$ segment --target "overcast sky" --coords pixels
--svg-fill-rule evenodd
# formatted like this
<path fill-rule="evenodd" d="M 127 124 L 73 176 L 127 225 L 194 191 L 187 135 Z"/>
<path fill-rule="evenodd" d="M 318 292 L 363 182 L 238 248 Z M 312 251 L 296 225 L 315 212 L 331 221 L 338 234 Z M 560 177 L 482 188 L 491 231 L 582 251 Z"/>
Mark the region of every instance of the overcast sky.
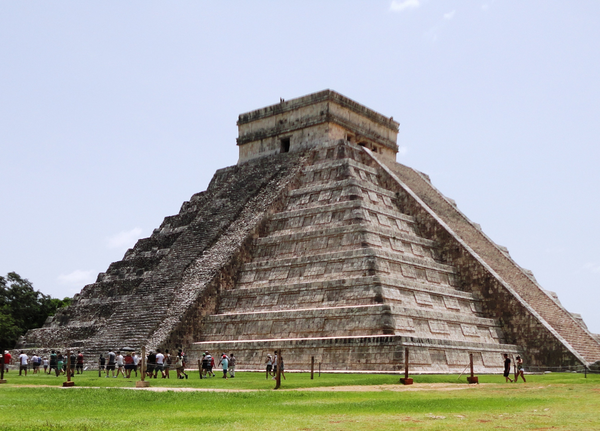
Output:
<path fill-rule="evenodd" d="M 451 199 L 496 242 L 507 247 L 518 264 L 531 270 L 544 289 L 556 291 L 568 310 L 582 314 L 592 332 L 600 333 L 600 205 L 599 201 L 600 71 L 600 1 L 406 0 L 332 1 L 12 1 L 0 0 L 0 275 L 14 270 L 34 283 L 35 288 L 55 297 L 73 296 L 141 238 L 146 237 L 194 193 L 205 190 L 215 170 L 237 163 L 236 120 L 240 113 L 329 88 L 400 122 L 398 161 L 429 174 L 435 186 Z"/>

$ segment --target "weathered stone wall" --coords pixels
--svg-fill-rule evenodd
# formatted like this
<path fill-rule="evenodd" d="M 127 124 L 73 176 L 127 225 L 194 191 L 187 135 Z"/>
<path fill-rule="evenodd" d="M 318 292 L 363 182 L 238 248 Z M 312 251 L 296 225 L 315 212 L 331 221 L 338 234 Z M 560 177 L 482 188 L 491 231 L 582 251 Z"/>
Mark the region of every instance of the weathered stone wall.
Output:
<path fill-rule="evenodd" d="M 482 301 L 483 314 L 499 320 L 508 342 L 521 346 L 527 354 L 527 362 L 533 365 L 550 365 L 561 366 L 596 361 L 600 356 L 600 346 L 586 330 L 574 320 L 572 316 L 548 297 L 529 274 L 510 259 L 504 251 L 490 240 L 431 185 L 425 177 L 414 170 L 398 164 L 384 161 L 388 168 L 388 178 L 390 188 L 396 184 L 399 208 L 414 217 L 424 235 L 439 244 L 444 259 L 453 262 L 459 270 L 462 289 L 471 289 Z"/>
<path fill-rule="evenodd" d="M 281 152 L 281 138 L 289 140 L 289 152 L 300 151 L 313 146 L 326 145 L 340 139 L 362 144 L 379 153 L 384 157 L 394 161 L 398 148 L 396 142 L 399 124 L 333 91 L 327 90 L 281 103 L 240 115 L 238 120 L 239 136 L 237 140 L 239 148 L 239 164 L 254 158 L 267 156 Z"/>
<path fill-rule="evenodd" d="M 465 367 L 470 352 L 481 358 L 479 370 L 498 371 L 503 352 L 517 353 L 517 346 L 506 345 L 499 321 L 484 315 L 479 299 L 470 291 L 459 291 L 458 272 L 451 261 L 444 261 L 437 243 L 423 235 L 415 218 L 398 210 L 395 193 L 382 182 L 383 175 L 377 164 L 358 147 L 341 140 L 334 144 L 323 144 L 313 150 L 313 162 L 304 168 L 294 188 L 289 189 L 287 204 L 265 222 L 261 234 L 249 248 L 250 260 L 242 265 L 233 289 L 222 290 L 217 308 L 203 319 L 200 336 L 188 351 L 193 362 L 200 357 L 202 350 L 233 350 L 237 357 L 249 367 L 256 367 L 256 357 L 265 355 L 270 348 L 285 345 L 293 351 L 287 363 L 298 367 L 309 362 L 308 352 L 293 347 L 298 343 L 318 346 L 324 368 L 345 370 L 374 370 L 374 364 L 358 359 L 371 353 L 379 358 L 379 369 L 391 371 L 400 367 L 396 360 L 402 354 L 403 344 L 410 345 L 420 372 L 449 371 Z M 378 349 L 369 344 L 371 337 L 387 340 Z M 339 355 L 338 362 L 330 362 Z"/>
<path fill-rule="evenodd" d="M 179 215 L 165 218 L 160 228 L 155 230 L 151 237 L 139 241 L 134 248 L 126 253 L 123 261 L 111 264 L 107 272 L 98 276 L 97 282 L 84 288 L 81 294 L 76 296 L 72 305 L 59 313 L 42 328 L 28 332 L 23 346 L 32 348 L 49 347 L 62 348 L 71 347 L 84 349 L 89 357 L 111 349 L 126 346 L 138 348 L 143 345 L 154 348 L 165 343 L 176 342 L 180 343 L 193 339 L 193 326 L 182 327 L 195 320 L 188 318 L 196 313 L 209 313 L 216 305 L 219 289 L 227 286 L 229 279 L 244 258 L 244 244 L 271 209 L 285 193 L 286 188 L 303 164 L 303 154 L 298 154 L 275 157 L 259 163 L 251 163 L 218 171 L 206 192 L 194 195 L 190 201 L 183 204 Z M 190 338 L 181 337 L 182 331 Z"/>

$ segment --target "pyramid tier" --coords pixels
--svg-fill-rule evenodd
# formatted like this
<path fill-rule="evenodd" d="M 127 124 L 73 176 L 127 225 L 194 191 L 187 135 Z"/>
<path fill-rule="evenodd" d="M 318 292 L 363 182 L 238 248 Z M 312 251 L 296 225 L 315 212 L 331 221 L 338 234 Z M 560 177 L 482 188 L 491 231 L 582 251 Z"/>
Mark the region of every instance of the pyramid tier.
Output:
<path fill-rule="evenodd" d="M 265 371 L 265 357 L 281 349 L 285 364 L 285 369 L 289 371 L 310 371 L 311 359 L 314 358 L 316 373 L 319 369 L 330 372 L 398 372 L 404 369 L 404 349 L 409 348 L 409 373 L 463 373 L 469 364 L 469 353 L 473 354 L 475 373 L 501 373 L 503 365 L 502 356 L 505 352 L 512 355 L 519 353 L 514 345 L 476 342 L 468 342 L 385 335 L 372 336 L 297 338 L 270 338 L 259 340 L 226 340 L 198 342 L 192 344 L 188 350 L 188 354 L 194 364 L 206 351 L 216 354 L 234 352 L 236 357 L 236 369 L 241 370 Z"/>

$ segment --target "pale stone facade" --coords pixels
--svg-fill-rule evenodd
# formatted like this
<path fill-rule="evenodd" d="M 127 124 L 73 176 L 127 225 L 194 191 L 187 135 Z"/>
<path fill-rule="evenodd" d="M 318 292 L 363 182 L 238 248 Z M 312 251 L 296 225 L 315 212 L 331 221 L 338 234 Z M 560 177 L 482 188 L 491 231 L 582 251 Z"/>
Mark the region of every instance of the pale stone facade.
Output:
<path fill-rule="evenodd" d="M 282 101 L 278 104 L 240 115 L 238 121 L 239 134 L 238 141 L 240 163 L 259 157 L 288 152 L 301 151 L 311 147 L 326 145 L 341 140 L 362 145 L 390 160 L 395 160 L 397 145 L 398 123 L 375 112 L 331 90 L 327 90 L 288 101 Z"/>

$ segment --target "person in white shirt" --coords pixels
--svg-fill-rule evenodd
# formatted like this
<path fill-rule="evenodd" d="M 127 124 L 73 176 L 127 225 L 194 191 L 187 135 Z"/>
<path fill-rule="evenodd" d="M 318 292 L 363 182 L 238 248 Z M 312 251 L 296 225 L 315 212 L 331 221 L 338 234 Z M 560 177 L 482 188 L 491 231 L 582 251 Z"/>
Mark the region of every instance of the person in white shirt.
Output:
<path fill-rule="evenodd" d="M 108 379 L 109 375 L 109 371 L 112 371 L 112 377 L 115 378 L 115 361 L 116 357 L 115 353 L 111 350 L 108 354 L 108 362 L 106 368 L 106 376 Z"/>
<path fill-rule="evenodd" d="M 134 366 L 133 370 L 135 371 L 135 376 L 137 377 L 138 366 L 140 359 L 135 352 L 133 355 L 133 362 Z"/>
<path fill-rule="evenodd" d="M 31 359 L 33 367 L 33 373 L 36 374 L 38 373 L 39 368 L 39 364 L 40 358 L 35 354 L 34 354 Z"/>
<path fill-rule="evenodd" d="M 117 371 L 117 378 L 119 374 L 119 373 L 123 375 L 123 377 L 125 377 L 124 368 L 124 359 L 120 351 L 119 352 L 118 350 L 116 359 Z"/>
<path fill-rule="evenodd" d="M 164 377 L 165 379 L 164 366 L 164 356 L 161 352 L 161 350 L 157 350 L 156 357 L 156 364 L 155 369 L 154 378 L 157 378 L 158 371 L 160 371 L 163 379 Z"/>
<path fill-rule="evenodd" d="M 19 356 L 19 362 L 20 366 L 19 371 L 19 375 L 22 375 L 22 371 L 26 372 L 25 373 L 25 376 L 27 376 L 27 369 L 29 357 L 23 352 L 22 350 Z"/>

